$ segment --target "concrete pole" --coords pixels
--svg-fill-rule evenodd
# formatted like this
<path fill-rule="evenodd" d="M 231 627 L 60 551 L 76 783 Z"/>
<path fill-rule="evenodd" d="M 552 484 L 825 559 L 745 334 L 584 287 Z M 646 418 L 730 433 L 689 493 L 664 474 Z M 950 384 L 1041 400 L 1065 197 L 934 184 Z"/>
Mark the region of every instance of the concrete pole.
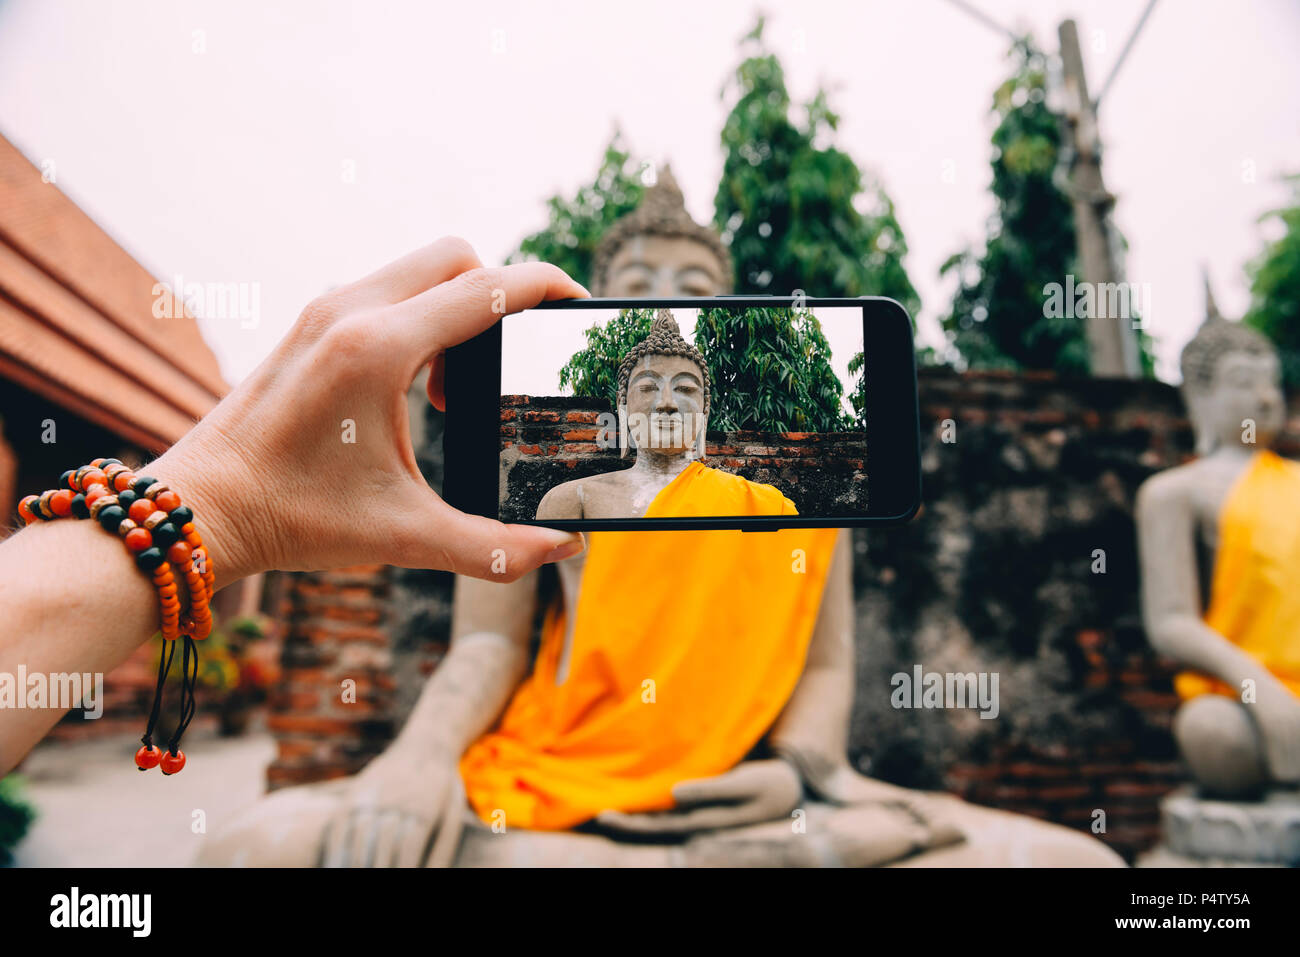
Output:
<path fill-rule="evenodd" d="M 1115 198 L 1106 190 L 1102 176 L 1101 155 L 1096 116 L 1088 90 L 1075 21 L 1067 19 L 1059 27 L 1067 132 L 1074 150 L 1074 160 L 1070 172 L 1070 197 L 1073 205 L 1078 258 L 1083 280 L 1093 284 L 1095 308 L 1085 322 L 1093 376 L 1138 377 L 1140 373 L 1137 344 L 1129 318 L 1108 315 L 1106 285 L 1120 281 L 1111 252 L 1108 219 Z"/>

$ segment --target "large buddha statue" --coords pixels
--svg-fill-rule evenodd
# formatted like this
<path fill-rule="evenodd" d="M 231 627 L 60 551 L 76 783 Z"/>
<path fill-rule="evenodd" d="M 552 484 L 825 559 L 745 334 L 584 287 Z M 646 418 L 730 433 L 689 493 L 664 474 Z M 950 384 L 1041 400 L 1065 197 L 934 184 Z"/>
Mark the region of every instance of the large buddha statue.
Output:
<path fill-rule="evenodd" d="M 1198 458 L 1152 477 L 1140 489 L 1137 507 L 1145 626 L 1152 647 L 1187 669 L 1176 676 L 1175 688 L 1183 702 L 1174 717 L 1174 736 L 1203 797 L 1254 799 L 1270 789 L 1300 785 L 1300 536 L 1300 465 L 1279 457 L 1270 448 L 1284 424 L 1285 410 L 1277 351 L 1261 334 L 1220 316 L 1207 295 L 1207 320 L 1181 353 L 1183 391 L 1195 432 Z"/>
<path fill-rule="evenodd" d="M 647 189 L 638 208 L 613 223 L 603 234 L 594 255 L 590 287 L 594 295 L 604 297 L 639 298 L 693 297 L 721 295 L 732 291 L 732 265 L 729 252 L 716 232 L 695 222 L 685 209 L 683 196 L 669 165 L 658 171 L 656 182 Z"/>
<path fill-rule="evenodd" d="M 728 530 L 591 533 L 586 552 L 558 563 L 558 589 L 546 597 L 537 571 L 510 583 L 456 579 L 451 646 L 396 740 L 356 777 L 278 791 L 208 840 L 201 859 L 206 864 L 598 865 L 1113 865 L 1120 860 L 1097 840 L 1061 827 L 864 778 L 847 761 L 847 737 L 854 690 L 851 538 L 839 529 L 789 529 L 760 535 Z M 704 442 L 714 385 L 700 353 L 682 338 L 670 314 L 660 312 L 647 339 L 631 349 L 618 370 L 619 413 L 627 426 L 623 469 L 555 486 L 538 505 L 541 519 L 794 512 L 780 491 L 706 465 Z M 730 265 L 716 236 L 691 222 L 666 171 L 641 208 L 616 224 L 598 256 L 594 288 L 603 294 L 714 294 L 725 288 Z M 533 651 L 537 613 L 543 612 L 540 645 Z"/>

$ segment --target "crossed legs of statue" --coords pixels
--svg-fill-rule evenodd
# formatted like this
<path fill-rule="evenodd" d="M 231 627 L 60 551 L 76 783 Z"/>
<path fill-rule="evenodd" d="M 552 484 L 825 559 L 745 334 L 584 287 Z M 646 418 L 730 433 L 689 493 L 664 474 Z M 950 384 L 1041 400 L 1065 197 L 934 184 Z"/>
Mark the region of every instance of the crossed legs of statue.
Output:
<path fill-rule="evenodd" d="M 1200 788 L 1206 796 L 1230 799 L 1258 797 L 1268 781 L 1263 749 L 1258 730 L 1246 707 L 1232 699 L 1215 694 L 1204 694 L 1191 699 L 1181 706 L 1175 716 L 1173 730 L 1181 752 Z"/>
<path fill-rule="evenodd" d="M 990 867 L 1039 866 L 1122 866 L 1122 861 L 1099 841 L 1061 826 L 966 803 L 948 795 L 909 792 L 914 796 L 902 802 L 888 800 L 838 807 L 810 800 L 792 819 L 700 833 L 680 843 L 643 843 L 609 838 L 597 833 L 531 831 L 515 828 L 496 833 L 464 806 L 464 824 L 453 862 L 460 867 L 491 866 L 663 867 L 668 866 L 920 866 Z M 197 862 L 204 866 L 315 866 L 322 863 L 322 836 L 348 784 L 346 779 L 282 790 L 266 798 L 207 840 Z"/>

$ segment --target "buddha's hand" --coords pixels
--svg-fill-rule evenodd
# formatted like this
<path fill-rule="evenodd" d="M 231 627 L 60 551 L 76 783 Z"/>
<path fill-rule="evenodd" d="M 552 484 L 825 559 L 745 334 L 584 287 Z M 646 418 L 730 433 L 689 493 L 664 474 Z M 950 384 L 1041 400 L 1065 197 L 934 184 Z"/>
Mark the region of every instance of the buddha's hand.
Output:
<path fill-rule="evenodd" d="M 1286 784 L 1300 784 L 1300 700 L 1278 681 L 1267 685 L 1262 683 L 1258 686 L 1256 703 L 1245 706 L 1254 717 L 1262 739 L 1265 760 L 1272 780 Z"/>
<path fill-rule="evenodd" d="M 449 754 L 412 754 L 397 744 L 379 756 L 353 779 L 335 814 L 322 835 L 319 864 L 328 867 L 395 867 L 450 866 L 454 861 L 464 819 L 465 798 L 456 757 Z"/>
<path fill-rule="evenodd" d="M 555 266 L 533 262 L 486 270 L 464 240 L 444 239 L 311 302 L 269 358 L 146 472 L 173 486 L 194 510 L 220 585 L 264 569 L 317 570 L 370 562 L 454 572 L 508 582 L 580 545 L 577 533 L 505 524 L 455 511 L 433 492 L 418 470 L 409 427 L 407 393 L 418 372 L 431 365 L 428 395 L 442 409 L 445 350 L 491 327 L 505 313 L 528 309 L 543 300 L 587 296 L 585 290 Z"/>
<path fill-rule="evenodd" d="M 607 811 L 597 816 L 596 823 L 605 828 L 630 834 L 679 834 L 758 823 L 790 816 L 801 800 L 803 791 L 798 773 L 788 761 L 779 758 L 743 762 L 734 769 L 718 776 L 681 782 L 673 788 L 674 808 L 666 811 L 635 813 Z"/>

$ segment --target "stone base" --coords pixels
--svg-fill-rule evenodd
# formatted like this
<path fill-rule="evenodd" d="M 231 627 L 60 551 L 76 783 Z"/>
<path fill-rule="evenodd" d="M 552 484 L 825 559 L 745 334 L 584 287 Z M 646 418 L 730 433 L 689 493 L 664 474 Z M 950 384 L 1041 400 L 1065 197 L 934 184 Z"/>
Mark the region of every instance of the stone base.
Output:
<path fill-rule="evenodd" d="M 1138 866 L 1300 866 L 1300 793 L 1293 791 L 1276 791 L 1255 802 L 1217 800 L 1200 797 L 1193 788 L 1183 788 L 1167 796 L 1161 803 L 1163 843 L 1138 861 Z"/>
<path fill-rule="evenodd" d="M 1256 868 L 1260 867 L 1273 868 L 1286 867 L 1283 864 L 1218 858 L 1192 858 L 1175 853 L 1162 843 L 1153 849 L 1138 856 L 1133 865 L 1137 868 Z"/>

